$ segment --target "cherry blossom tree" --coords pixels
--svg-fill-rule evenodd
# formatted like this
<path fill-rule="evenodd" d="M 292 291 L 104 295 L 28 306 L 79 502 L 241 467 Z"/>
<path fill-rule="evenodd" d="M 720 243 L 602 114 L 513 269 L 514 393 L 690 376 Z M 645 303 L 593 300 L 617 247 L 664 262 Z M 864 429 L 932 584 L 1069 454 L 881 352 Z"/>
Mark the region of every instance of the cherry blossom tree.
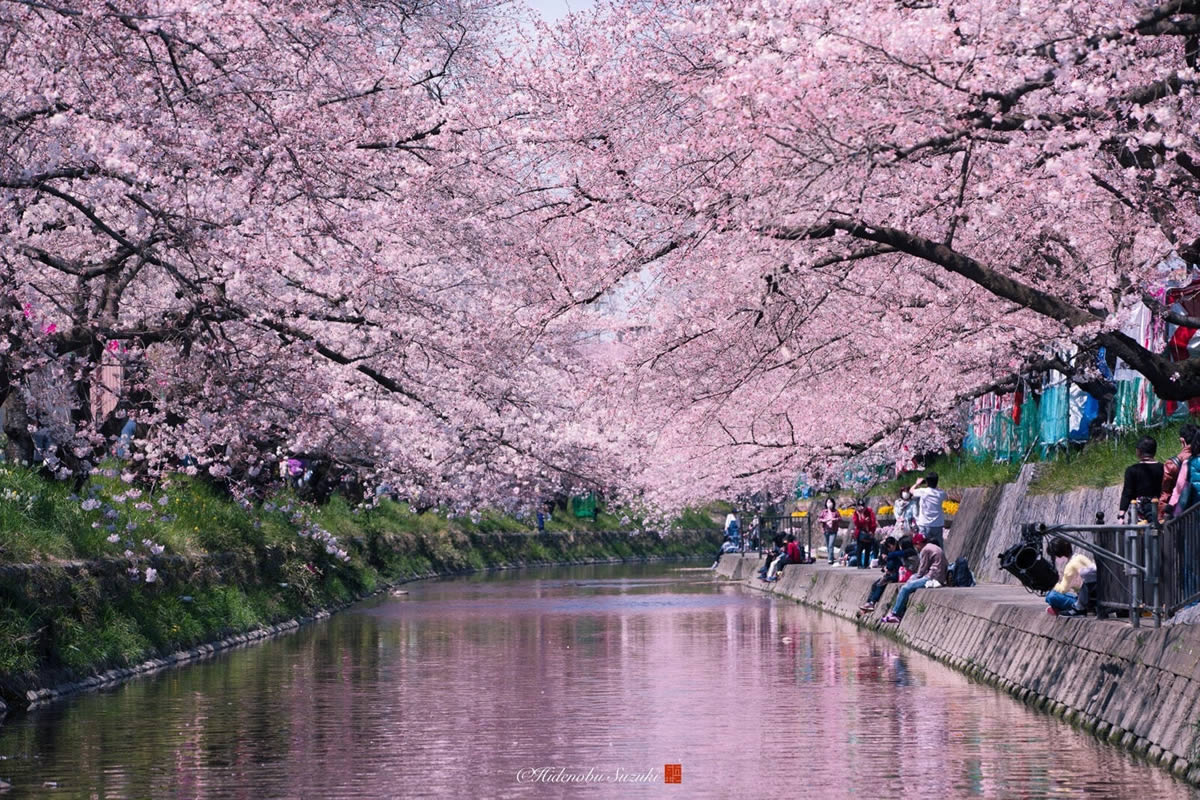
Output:
<path fill-rule="evenodd" d="M 901 444 L 924 450 L 954 442 L 963 399 L 1010 386 L 1019 369 L 1057 367 L 1097 390 L 1095 375 L 1071 367 L 1055 350 L 1104 348 L 1147 377 L 1160 397 L 1176 400 L 1200 394 L 1200 360 L 1173 361 L 1120 331 L 1132 307 L 1171 259 L 1198 260 L 1195 90 L 1200 7 L 1187 2 L 829 2 L 818 0 L 690 4 L 667 1 L 610 5 L 546 33 L 530 66 L 513 77 L 529 99 L 527 147 L 542 165 L 537 190 L 510 199 L 514 212 L 538 219 L 546 264 L 561 281 L 554 298 L 563 315 L 592 315 L 608 299 L 608 314 L 633 331 L 613 368 L 629 375 L 612 393 L 610 415 L 652 440 L 628 468 L 670 501 L 791 482 L 799 469 L 835 470 L 840 460 L 869 451 L 888 458 Z M 1196 326 L 1198 321 L 1158 309 L 1169 321 Z"/>
<path fill-rule="evenodd" d="M 1105 386 L 1084 366 L 1100 348 L 1130 364 L 1168 400 L 1200 395 L 1200 362 L 1174 360 L 1121 331 L 1139 302 L 1174 324 L 1200 325 L 1146 295 L 1167 265 L 1198 261 L 1195 72 L 1200 7 L 1188 2 L 953 0 L 764 0 L 694 4 L 668 0 L 617 1 L 554 26 L 526 23 L 502 0 L 193 3 L 4 0 L 0 17 L 0 313 L 0 399 L 29 417 L 9 432 L 51 441 L 52 463 L 68 474 L 94 468 L 130 415 L 139 423 L 132 461 L 147 472 L 180 467 L 244 482 L 288 455 L 316 458 L 422 503 L 518 505 L 573 486 L 610 487 L 629 499 L 670 506 L 731 493 L 790 487 L 799 470 L 835 475 L 846 460 L 949 446 L 960 432 L 963 400 L 1010 387 L 1021 370 L 1057 368 L 1098 393 Z M 121 373 L 121 404 L 110 413 L 94 397 L 112 371 Z"/>
<path fill-rule="evenodd" d="M 509 6 L 490 0 L 227 3 L 209 8 L 186 2 L 8 2 L 0 19 L 0 270 L 5 318 L 0 346 L 0 401 L 10 396 L 29 421 L 9 433 L 44 432 L 57 446 L 50 461 L 65 472 L 91 469 L 110 447 L 128 412 L 140 424 L 133 459 L 151 471 L 181 467 L 239 480 L 260 474 L 289 453 L 319 458 L 430 503 L 453 497 L 529 498 L 541 483 L 558 486 L 588 454 L 562 433 L 552 440 L 533 432 L 571 407 L 556 378 L 572 368 L 571 340 L 555 347 L 545 329 L 515 323 L 529 298 L 521 271 L 497 268 L 496 226 L 485 227 L 477 184 L 486 173 L 485 146 L 507 112 L 491 78 L 515 29 Z M 108 419 L 95 418 L 94 396 L 105 365 L 120 365 L 122 404 Z"/>

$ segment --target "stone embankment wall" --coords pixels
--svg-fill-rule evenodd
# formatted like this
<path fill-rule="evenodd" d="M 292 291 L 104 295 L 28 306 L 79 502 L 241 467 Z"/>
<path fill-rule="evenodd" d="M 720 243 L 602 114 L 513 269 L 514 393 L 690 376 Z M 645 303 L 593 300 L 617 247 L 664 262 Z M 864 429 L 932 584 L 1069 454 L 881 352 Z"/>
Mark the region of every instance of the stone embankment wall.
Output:
<path fill-rule="evenodd" d="M 1063 494 L 1031 495 L 1027 489 L 1034 476 L 1037 465 L 1025 465 L 1016 482 L 995 487 L 966 489 L 963 493 L 959 508 L 946 538 L 947 556 L 952 560 L 965 555 L 978 581 L 1020 585 L 1015 578 L 999 569 L 997 555 L 1017 540 L 1019 527 L 1024 522 L 1069 523 L 1091 524 L 1095 522 L 1097 512 L 1104 512 L 1109 523 L 1115 521 L 1120 499 L 1120 486 L 1101 489 L 1082 489 Z"/>
<path fill-rule="evenodd" d="M 758 556 L 723 555 L 717 571 L 724 577 L 828 611 L 884 633 L 975 678 L 992 684 L 1038 708 L 1053 713 L 1112 743 L 1122 746 L 1194 783 L 1200 784 L 1200 628 L 1190 625 L 1134 628 L 1126 622 L 1088 617 L 1062 618 L 1046 615 L 1044 601 L 1020 587 L 991 583 L 963 589 L 943 588 L 916 591 L 901 625 L 882 625 L 879 621 L 894 599 L 897 587 L 890 585 L 876 611 L 860 616 L 858 610 L 878 572 L 821 565 L 788 566 L 778 582 L 767 585 L 757 579 Z"/>

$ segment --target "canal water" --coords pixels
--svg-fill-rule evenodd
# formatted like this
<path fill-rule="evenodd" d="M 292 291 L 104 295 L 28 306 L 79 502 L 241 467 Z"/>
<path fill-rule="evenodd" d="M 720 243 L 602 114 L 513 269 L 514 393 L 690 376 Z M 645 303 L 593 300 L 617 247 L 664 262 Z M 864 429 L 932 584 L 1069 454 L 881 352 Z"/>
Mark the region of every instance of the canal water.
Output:
<path fill-rule="evenodd" d="M 914 798 L 1190 798 L 1198 793 L 1158 770 L 890 641 L 829 616 L 669 564 L 534 570 L 411 584 L 408 596 L 370 601 L 299 633 L 9 719 L 0 728 L 0 777 L 12 783 L 13 797 L 160 798 L 675 797 Z"/>

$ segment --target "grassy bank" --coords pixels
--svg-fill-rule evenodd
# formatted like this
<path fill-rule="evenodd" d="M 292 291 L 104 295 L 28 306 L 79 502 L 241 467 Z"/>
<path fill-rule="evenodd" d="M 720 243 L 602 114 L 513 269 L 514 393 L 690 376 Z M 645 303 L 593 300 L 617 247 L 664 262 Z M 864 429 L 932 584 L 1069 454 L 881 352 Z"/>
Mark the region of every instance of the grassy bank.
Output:
<path fill-rule="evenodd" d="M 540 536 L 524 522 L 492 512 L 452 519 L 438 512 L 414 513 L 402 504 L 386 501 L 369 508 L 356 508 L 337 496 L 323 506 L 306 505 L 287 492 L 258 503 L 236 502 L 195 479 L 177 478 L 156 487 L 135 488 L 116 475 L 102 475 L 80 489 L 44 479 L 31 470 L 0 463 L 0 695 L 12 700 L 30 689 L 143 660 L 351 601 L 385 584 L 415 577 L 518 564 L 711 554 L 719 540 L 719 526 L 701 512 L 678 521 L 694 530 L 665 536 L 623 532 L 619 515 L 601 514 L 595 522 L 557 513 Z"/>
<path fill-rule="evenodd" d="M 1081 488 L 1102 488 L 1121 484 L 1125 468 L 1135 461 L 1134 445 L 1143 436 L 1152 436 L 1158 443 L 1157 458 L 1164 460 L 1178 454 L 1180 447 L 1178 433 L 1183 421 L 1156 428 L 1129 431 L 1105 439 L 1063 449 L 1042 462 L 1037 476 L 1030 486 L 1030 494 L 1046 494 L 1061 493 Z M 1022 463 L 995 463 L 989 460 L 979 460 L 960 452 L 933 458 L 925 469 L 904 473 L 895 479 L 879 484 L 870 491 L 873 496 L 892 496 L 911 484 L 928 470 L 937 471 L 942 489 L 954 489 L 1000 485 L 1015 480 Z"/>

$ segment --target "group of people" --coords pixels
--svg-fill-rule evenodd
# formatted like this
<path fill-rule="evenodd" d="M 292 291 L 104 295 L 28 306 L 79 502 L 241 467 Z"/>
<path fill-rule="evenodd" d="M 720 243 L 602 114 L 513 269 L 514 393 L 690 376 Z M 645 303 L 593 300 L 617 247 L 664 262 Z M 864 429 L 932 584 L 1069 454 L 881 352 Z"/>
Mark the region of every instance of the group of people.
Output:
<path fill-rule="evenodd" d="M 811 559 L 805 554 L 804 548 L 800 546 L 794 534 L 789 534 L 784 537 L 775 537 L 773 549 L 767 554 L 767 558 L 759 572 L 759 578 L 767 582 L 772 582 L 778 579 L 779 570 L 789 564 L 800 564 L 813 563 Z"/>
<path fill-rule="evenodd" d="M 1133 524 L 1157 520 L 1160 524 L 1183 513 L 1200 500 L 1200 428 L 1188 422 L 1180 427 L 1180 453 L 1164 463 L 1157 460 L 1157 440 L 1148 436 L 1141 437 L 1135 445 L 1136 462 L 1125 470 L 1119 506 L 1118 523 Z M 1056 536 L 1047 545 L 1046 554 L 1054 563 L 1060 579 L 1045 597 L 1050 615 L 1073 616 L 1085 613 L 1094 602 L 1097 582 L 1097 565 L 1086 554 L 1074 552 L 1071 542 Z"/>
<path fill-rule="evenodd" d="M 904 615 L 912 593 L 923 588 L 934 588 L 948 584 L 949 576 L 949 565 L 942 547 L 919 532 L 912 536 L 887 537 L 882 544 L 881 565 L 882 575 L 872 585 L 866 601 L 860 608 L 861 613 L 873 612 L 888 583 L 901 583 L 901 588 L 889 613 L 881 619 L 883 623 L 899 623 Z"/>
<path fill-rule="evenodd" d="M 856 501 L 842 549 L 842 563 L 864 569 L 877 564 L 882 574 L 872 585 L 860 612 L 873 612 L 889 583 L 901 584 L 894 603 L 882 623 L 900 623 L 914 591 L 948 585 L 950 568 L 944 549 L 944 491 L 938 488 L 939 476 L 931 471 L 904 490 L 894 504 L 895 526 L 881 530 L 875 513 L 864 498 Z M 1156 459 L 1157 441 L 1145 436 L 1136 443 L 1137 462 L 1126 469 L 1118 516 L 1122 524 L 1154 520 L 1162 523 L 1200 502 L 1200 427 L 1187 423 L 1180 428 L 1181 453 L 1164 463 Z M 1054 564 L 1060 580 L 1046 596 L 1049 614 L 1071 616 L 1085 613 L 1094 601 L 1097 572 L 1095 561 L 1078 551 L 1064 538 L 1054 537 L 1045 550 Z M 783 566 L 814 561 L 792 535 L 777 537 L 758 575 L 767 582 L 776 580 Z M 833 497 L 827 498 L 817 520 L 824 537 L 829 565 L 837 563 L 837 539 L 844 522 Z M 727 520 L 724 552 L 740 546 L 739 523 L 732 512 Z"/>
<path fill-rule="evenodd" d="M 939 478 L 936 472 L 931 471 L 904 490 L 894 504 L 895 523 L 889 535 L 897 546 L 901 539 L 919 533 L 925 540 L 936 544 L 940 549 L 943 545 L 945 520 L 943 504 L 947 497 L 946 492 L 938 488 Z M 857 500 L 850 520 L 850 529 L 843 546 L 843 563 L 865 569 L 877 560 L 883 562 L 883 545 L 886 541 L 885 530 L 880 528 L 875 512 L 870 508 L 865 498 Z M 823 509 L 817 519 L 825 539 L 828 564 L 834 564 L 837 535 L 842 525 L 842 518 L 833 498 L 827 498 Z"/>
<path fill-rule="evenodd" d="M 1181 448 L 1179 454 L 1163 463 L 1156 459 L 1157 443 L 1151 436 L 1142 437 L 1135 446 L 1137 462 L 1127 468 L 1125 472 L 1119 510 L 1119 521 L 1131 523 L 1156 519 L 1160 523 L 1179 515 L 1200 501 L 1200 429 L 1188 422 L 1180 428 L 1179 437 Z M 1152 508 L 1157 500 L 1157 512 Z"/>

